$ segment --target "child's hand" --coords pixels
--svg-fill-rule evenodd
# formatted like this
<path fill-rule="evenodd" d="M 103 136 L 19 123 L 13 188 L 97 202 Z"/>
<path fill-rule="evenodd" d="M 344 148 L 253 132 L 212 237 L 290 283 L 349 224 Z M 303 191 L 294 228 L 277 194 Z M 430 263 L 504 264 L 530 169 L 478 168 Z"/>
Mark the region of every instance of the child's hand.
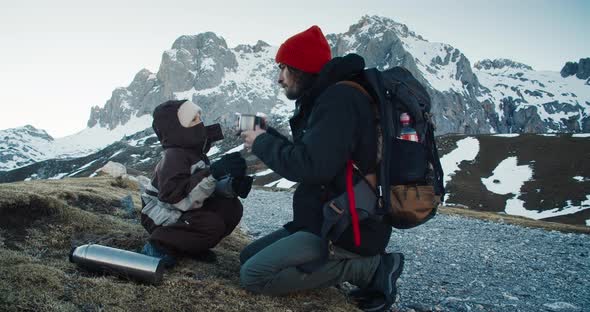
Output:
<path fill-rule="evenodd" d="M 237 195 L 242 198 L 246 198 L 248 195 L 251 189 L 253 181 L 253 177 L 249 176 L 245 176 L 241 178 L 234 178 L 232 182 L 232 187 L 236 195 Z"/>
<path fill-rule="evenodd" d="M 253 177 L 247 176 L 237 178 L 229 176 L 216 182 L 215 194 L 228 198 L 234 198 L 238 196 L 245 199 L 250 192 L 253 180 Z"/>
<path fill-rule="evenodd" d="M 245 176 L 246 168 L 246 163 L 245 159 L 241 156 L 239 152 L 234 152 L 236 153 L 227 154 L 223 156 L 219 161 L 213 162 L 210 166 L 210 171 L 212 176 L 217 180 L 218 180 L 224 176 L 229 175 L 236 177 L 241 177 Z"/>

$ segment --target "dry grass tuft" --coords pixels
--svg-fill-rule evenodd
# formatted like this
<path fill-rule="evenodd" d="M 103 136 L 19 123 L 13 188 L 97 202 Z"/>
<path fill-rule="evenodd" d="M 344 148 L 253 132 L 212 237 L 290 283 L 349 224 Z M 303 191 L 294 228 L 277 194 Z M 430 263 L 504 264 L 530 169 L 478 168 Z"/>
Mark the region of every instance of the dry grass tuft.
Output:
<path fill-rule="evenodd" d="M 351 311 L 355 309 L 337 289 L 333 288 L 320 291 L 305 292 L 279 298 L 251 294 L 240 288 L 238 283 L 239 265 L 238 255 L 249 239 L 240 231 L 236 231 L 217 246 L 218 262 L 214 264 L 206 264 L 188 259 L 181 259 L 178 266 L 165 274 L 163 284 L 158 286 L 147 285 L 121 279 L 114 276 L 100 276 L 83 271 L 67 260 L 71 247 L 90 242 L 135 251 L 140 249 L 148 235 L 137 222 L 140 202 L 136 184 L 132 181 L 101 176 L 93 178 L 81 178 L 20 182 L 0 185 L 0 284 L 0 311 L 279 311 Z M 121 206 L 120 199 L 131 194 L 136 209 L 131 215 Z"/>

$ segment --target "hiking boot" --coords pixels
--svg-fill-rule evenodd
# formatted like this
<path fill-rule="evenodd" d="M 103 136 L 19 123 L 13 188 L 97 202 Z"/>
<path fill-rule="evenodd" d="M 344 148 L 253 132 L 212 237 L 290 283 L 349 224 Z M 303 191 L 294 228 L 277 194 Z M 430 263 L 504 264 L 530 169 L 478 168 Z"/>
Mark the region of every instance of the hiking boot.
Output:
<path fill-rule="evenodd" d="M 166 253 L 152 244 L 153 243 L 147 242 L 143 247 L 141 251 L 142 254 L 153 257 L 159 258 L 161 262 L 164 266 L 165 268 L 169 269 L 175 266 L 177 261 L 174 257 Z"/>
<path fill-rule="evenodd" d="M 397 281 L 403 271 L 404 259 L 404 255 L 400 253 L 390 253 L 381 255 L 381 261 L 369 286 L 367 289 L 360 289 L 348 295 L 357 302 L 358 306 L 361 310 L 374 312 L 377 311 L 389 311 L 397 298 Z"/>

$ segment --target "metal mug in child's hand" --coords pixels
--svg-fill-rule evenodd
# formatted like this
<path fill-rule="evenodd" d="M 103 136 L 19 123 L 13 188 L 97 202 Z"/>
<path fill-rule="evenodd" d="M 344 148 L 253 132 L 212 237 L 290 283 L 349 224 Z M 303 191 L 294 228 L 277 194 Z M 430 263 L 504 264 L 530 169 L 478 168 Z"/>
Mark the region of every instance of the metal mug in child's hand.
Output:
<path fill-rule="evenodd" d="M 266 115 L 262 113 L 250 114 L 246 114 L 236 113 L 237 118 L 237 122 L 236 129 L 239 133 L 243 131 L 254 130 L 257 125 L 264 130 L 266 127 Z"/>

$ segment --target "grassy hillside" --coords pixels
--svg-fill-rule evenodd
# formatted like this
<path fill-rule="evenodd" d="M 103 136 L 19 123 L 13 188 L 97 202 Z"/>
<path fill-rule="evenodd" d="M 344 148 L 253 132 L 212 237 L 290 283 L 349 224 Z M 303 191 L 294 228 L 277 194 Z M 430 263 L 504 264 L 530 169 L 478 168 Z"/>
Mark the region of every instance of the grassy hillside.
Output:
<path fill-rule="evenodd" d="M 67 260 L 71 247 L 91 242 L 134 251 L 139 250 L 147 237 L 146 233 L 136 220 L 139 209 L 139 193 L 136 185 L 127 180 L 99 177 L 57 180 L 45 180 L 0 184 L 0 311 L 350 311 L 355 309 L 338 290 L 332 288 L 321 291 L 306 292 L 279 298 L 251 294 L 240 288 L 238 283 L 239 269 L 238 253 L 249 241 L 240 231 L 236 231 L 215 248 L 219 261 L 215 264 L 206 264 L 185 258 L 171 271 L 166 273 L 162 285 L 157 286 L 145 285 L 111 276 L 96 275 L 83 271 Z M 130 215 L 121 205 L 120 199 L 131 194 L 135 204 L 135 212 Z"/>

